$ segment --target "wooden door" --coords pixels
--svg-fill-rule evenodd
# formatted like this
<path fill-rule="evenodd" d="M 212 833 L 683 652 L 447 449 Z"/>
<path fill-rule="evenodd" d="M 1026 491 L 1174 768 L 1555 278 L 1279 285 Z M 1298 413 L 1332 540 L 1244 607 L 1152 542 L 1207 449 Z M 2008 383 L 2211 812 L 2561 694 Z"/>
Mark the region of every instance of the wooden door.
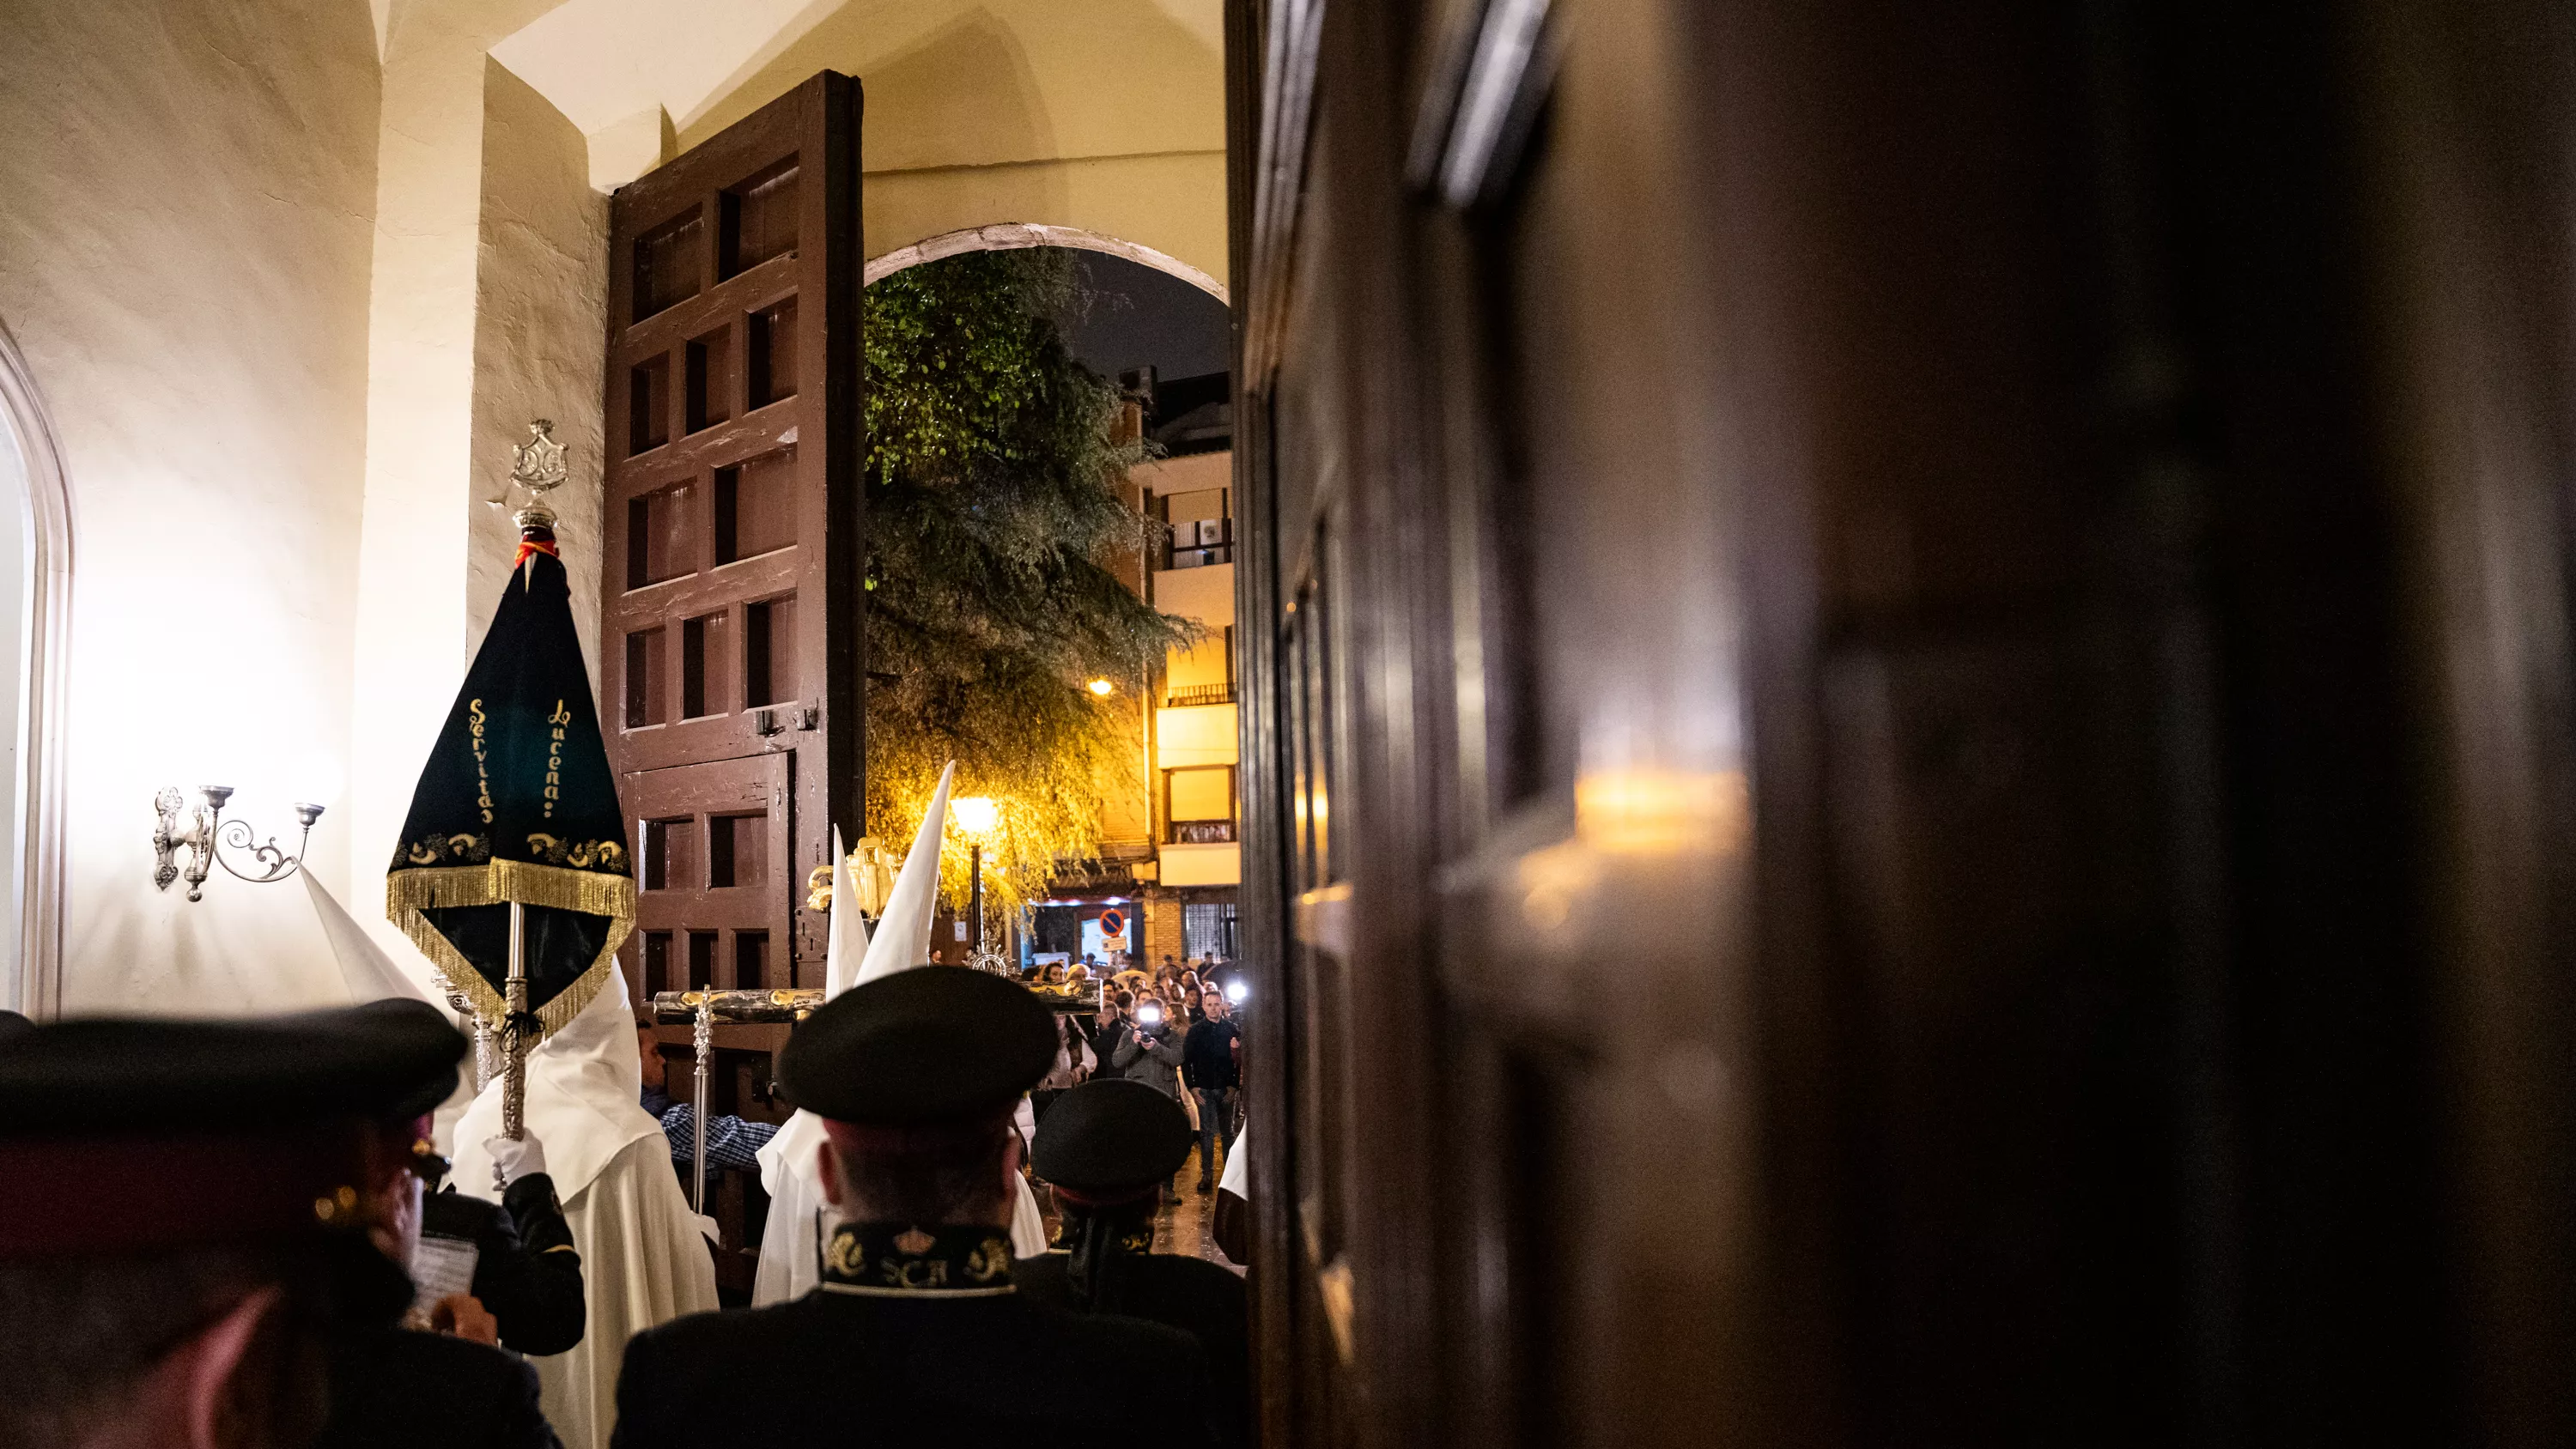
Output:
<path fill-rule="evenodd" d="M 602 671 L 608 752 L 637 835 L 639 925 L 622 957 L 639 1004 L 664 989 L 820 986 L 825 918 L 804 908 L 804 877 L 827 860 L 833 824 L 858 839 L 864 785 L 861 682 L 863 373 L 860 345 L 859 85 L 828 71 L 615 194 L 612 204 Z M 778 1121 L 782 1115 L 767 1091 L 779 1028 L 742 1025 L 716 1029 L 710 1110 Z M 721 1228 L 717 1279 L 731 1300 L 749 1294 L 764 1206 L 756 1184 L 730 1173 L 712 1179 L 708 1206 Z M 662 1041 L 684 1051 L 691 1028 L 667 1025 Z"/>
<path fill-rule="evenodd" d="M 2559 1444 L 2575 1433 L 2576 1009 L 2576 668 L 2570 477 L 2569 24 L 2526 0 L 2398 0 L 2370 7 L 1714 0 L 1245 0 L 1232 18 L 1245 961 L 1263 1428 L 1276 1446 Z"/>
<path fill-rule="evenodd" d="M 858 838 L 863 759 L 860 685 L 862 368 L 859 346 L 858 85 L 826 72 L 616 194 L 612 204 L 603 686 L 611 758 L 646 861 L 658 847 L 669 871 L 646 882 L 627 973 L 638 994 L 714 981 L 740 987 L 820 985 L 824 923 L 802 905 L 804 875 L 826 861 L 833 824 Z M 748 861 L 759 843 L 759 879 L 721 885 L 706 873 L 729 860 Z"/>

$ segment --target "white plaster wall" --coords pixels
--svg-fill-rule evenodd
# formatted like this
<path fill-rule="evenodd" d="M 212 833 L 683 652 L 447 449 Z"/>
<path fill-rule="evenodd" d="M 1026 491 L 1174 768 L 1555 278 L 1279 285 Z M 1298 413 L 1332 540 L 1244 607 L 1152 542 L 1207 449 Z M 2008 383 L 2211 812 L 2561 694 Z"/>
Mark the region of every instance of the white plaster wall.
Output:
<path fill-rule="evenodd" d="M 963 228 L 1010 223 L 1041 223 L 1068 226 L 1148 247 L 1189 264 L 1225 286 L 1228 256 L 1224 153 L 1216 151 L 904 170 L 868 170 L 863 179 L 863 244 L 871 257 Z M 870 94 L 868 115 L 872 120 L 880 109 Z"/>
<path fill-rule="evenodd" d="M 345 827 L 352 745 L 347 680 L 364 451 L 368 282 L 380 96 L 373 23 L 364 0 L 0 0 L 0 304 L 55 412 L 72 484 L 77 553 L 68 720 L 69 921 L 63 1002 L 68 1010 L 239 1011 L 337 999 L 337 980 L 301 889 L 215 879 L 201 905 L 151 888 L 150 797 L 161 784 L 232 783 L 242 815 L 286 826 L 296 797 L 328 805 L 319 869 L 335 891 L 350 884 L 332 833 Z"/>
<path fill-rule="evenodd" d="M 548 499 L 558 516 L 558 544 L 571 581 L 573 611 L 594 689 L 599 675 L 598 645 L 607 291 L 607 199 L 590 188 L 585 136 L 546 99 L 495 61 L 487 61 L 472 428 L 473 505 L 465 590 L 468 657 L 479 644 L 506 580 L 518 535 L 512 509 L 484 501 L 501 496 L 516 445 L 527 440 L 530 419 L 553 420 L 553 436 L 569 448 L 570 479 Z"/>
<path fill-rule="evenodd" d="M 351 696 L 357 759 L 348 844 L 355 913 L 399 959 L 425 976 L 426 966 L 383 918 L 382 884 L 423 758 L 489 620 L 516 536 L 507 512 L 485 502 L 498 495 L 528 419 L 548 416 L 573 452 L 574 479 L 556 496 L 585 644 L 595 656 L 599 455 L 605 315 L 605 203 L 589 190 L 586 144 L 550 105 L 487 57 L 490 46 L 551 8 L 555 0 L 420 0 L 392 8 L 388 23 L 369 346 L 369 423 Z"/>

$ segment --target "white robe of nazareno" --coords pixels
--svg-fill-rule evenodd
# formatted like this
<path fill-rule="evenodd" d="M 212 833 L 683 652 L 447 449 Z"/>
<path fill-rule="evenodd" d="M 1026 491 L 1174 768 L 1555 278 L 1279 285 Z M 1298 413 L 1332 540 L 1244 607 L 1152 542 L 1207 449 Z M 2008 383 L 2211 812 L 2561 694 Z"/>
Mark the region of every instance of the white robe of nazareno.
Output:
<path fill-rule="evenodd" d="M 623 974 L 613 969 L 597 998 L 572 1023 L 529 1054 L 525 1115 L 528 1131 L 539 1139 L 582 1261 L 588 1325 L 582 1341 L 564 1354 L 530 1358 L 539 1375 L 544 1411 L 567 1449 L 606 1449 L 614 1424 L 617 1380 L 629 1338 L 676 1317 L 719 1308 L 713 1264 L 702 1220 L 690 1210 L 660 1125 L 640 1104 L 641 1072 Z M 454 1173 L 461 1190 L 492 1193 L 492 1163 L 482 1144 L 501 1131 L 501 1083 L 496 1078 L 469 1108 L 457 1127 Z"/>

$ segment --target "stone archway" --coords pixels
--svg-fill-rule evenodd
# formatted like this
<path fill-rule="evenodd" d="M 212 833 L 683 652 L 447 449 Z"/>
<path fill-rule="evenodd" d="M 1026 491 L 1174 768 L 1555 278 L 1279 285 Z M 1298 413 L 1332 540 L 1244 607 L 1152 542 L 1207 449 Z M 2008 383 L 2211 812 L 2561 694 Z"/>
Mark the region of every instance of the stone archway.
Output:
<path fill-rule="evenodd" d="M 1153 248 L 1077 228 L 1035 223 L 997 223 L 943 233 L 871 258 L 865 263 L 864 284 L 872 284 L 886 276 L 919 264 L 967 252 L 1045 247 L 1060 247 L 1092 251 L 1117 256 L 1180 278 L 1230 306 L 1227 288 L 1204 271 Z"/>
<path fill-rule="evenodd" d="M 0 974 L 0 1000 L 37 1017 L 49 1017 L 60 1011 L 67 897 L 63 776 L 73 557 L 72 506 L 60 441 L 25 359 L 5 324 L 0 324 L 0 477 L 13 484 L 0 506 L 18 509 L 25 573 L 16 600 L 0 599 L 0 622 L 15 612 L 19 680 L 24 682 L 12 725 L 19 767 L 5 794 L 12 807 L 0 817 L 11 838 L 2 858 L 12 867 L 1 879 L 16 938 L 14 981 Z"/>

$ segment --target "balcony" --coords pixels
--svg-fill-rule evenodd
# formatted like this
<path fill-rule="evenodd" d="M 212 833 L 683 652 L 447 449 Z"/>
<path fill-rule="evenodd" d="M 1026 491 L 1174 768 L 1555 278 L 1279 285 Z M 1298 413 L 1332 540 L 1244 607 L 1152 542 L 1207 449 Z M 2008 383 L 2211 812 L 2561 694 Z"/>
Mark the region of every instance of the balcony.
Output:
<path fill-rule="evenodd" d="M 1230 563 L 1160 572 L 1152 575 L 1151 602 L 1161 611 L 1196 620 L 1214 630 L 1234 623 L 1235 568 Z"/>
<path fill-rule="evenodd" d="M 1240 846 L 1230 843 L 1200 845 L 1170 844 L 1163 847 L 1160 859 L 1160 882 L 1167 887 L 1240 885 L 1241 880 Z"/>
<path fill-rule="evenodd" d="M 1184 570 L 1226 564 L 1233 562 L 1231 544 L 1190 547 L 1173 546 L 1169 549 L 1161 566 L 1162 571 Z"/>
<path fill-rule="evenodd" d="M 1166 708 L 1177 708 L 1234 704 L 1236 700 L 1235 684 L 1231 681 L 1169 687 L 1162 704 Z"/>

